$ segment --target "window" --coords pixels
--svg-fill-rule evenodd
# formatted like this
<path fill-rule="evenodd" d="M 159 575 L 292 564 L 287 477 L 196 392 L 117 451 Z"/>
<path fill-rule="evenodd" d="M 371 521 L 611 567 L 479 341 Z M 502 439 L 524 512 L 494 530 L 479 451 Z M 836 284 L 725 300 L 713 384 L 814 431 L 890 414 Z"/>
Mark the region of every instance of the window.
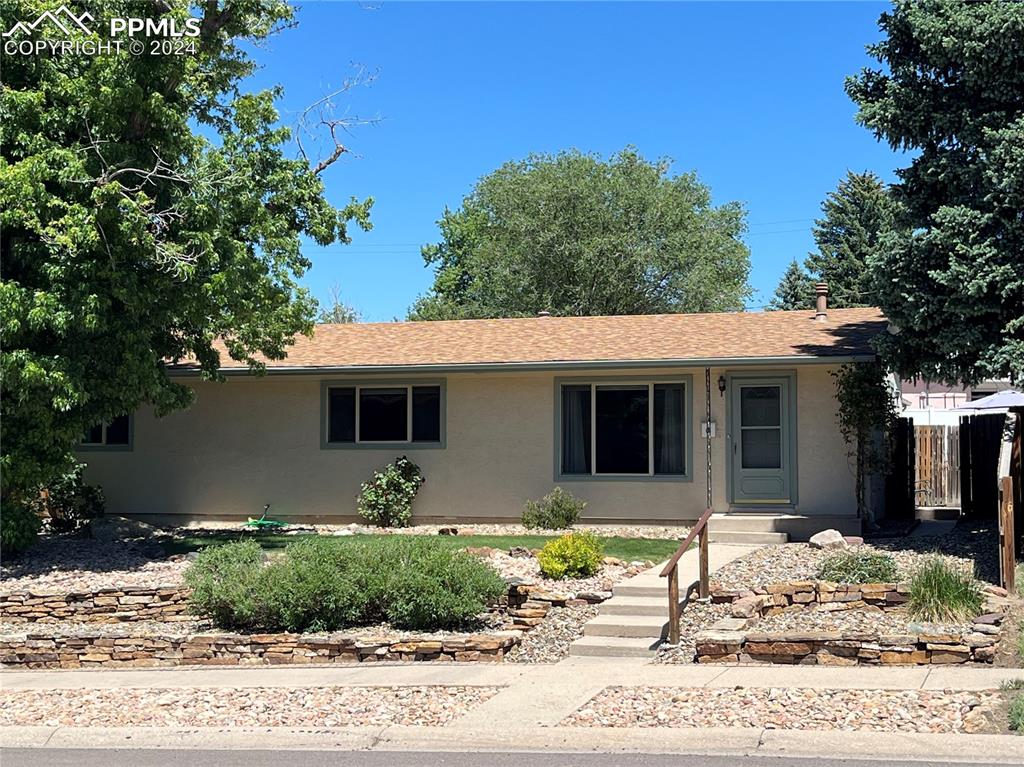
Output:
<path fill-rule="evenodd" d="M 665 383 L 644 382 L 640 383 L 562 384 L 560 392 L 560 474 L 568 475 L 686 476 L 686 383 L 673 381 Z"/>
<path fill-rule="evenodd" d="M 769 469 L 782 467 L 781 386 L 741 386 L 740 391 L 740 420 L 742 468 Z"/>
<path fill-rule="evenodd" d="M 327 385 L 325 398 L 326 445 L 335 446 L 399 444 L 438 446 L 442 443 L 442 384 L 384 384 L 376 383 L 365 385 Z"/>
<path fill-rule="evenodd" d="M 108 423 L 97 424 L 86 430 L 80 443 L 80 447 L 93 448 L 111 447 L 116 448 L 130 448 L 131 442 L 131 427 L 129 415 L 117 416 Z"/>

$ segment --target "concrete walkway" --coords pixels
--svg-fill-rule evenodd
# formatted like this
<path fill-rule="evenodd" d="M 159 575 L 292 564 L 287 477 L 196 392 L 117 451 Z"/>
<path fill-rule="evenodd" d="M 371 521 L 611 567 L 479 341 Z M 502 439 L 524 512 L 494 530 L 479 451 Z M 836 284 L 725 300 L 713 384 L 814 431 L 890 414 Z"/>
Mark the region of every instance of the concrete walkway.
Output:
<path fill-rule="evenodd" d="M 952 666 L 858 666 L 852 667 L 697 664 L 662 665 L 634 659 L 571 658 L 556 664 L 427 663 L 338 665 L 265 666 L 245 668 L 200 667 L 106 670 L 0 671 L 0 687 L 7 690 L 22 689 L 221 687 L 273 687 L 430 685 L 502 686 L 509 689 L 487 703 L 493 703 L 517 686 L 526 689 L 588 687 L 598 690 L 608 686 L 732 687 L 778 687 L 824 689 L 935 689 L 980 690 L 997 688 L 1004 679 L 1024 679 L 1024 669 Z"/>
<path fill-rule="evenodd" d="M 658 646 L 667 634 L 668 601 L 667 596 L 667 579 L 659 576 L 665 563 L 661 563 L 613 587 L 613 597 L 600 605 L 598 615 L 584 626 L 584 635 L 570 646 L 570 655 L 577 656 L 618 657 L 649 657 L 655 654 Z M 713 572 L 761 546 L 745 545 L 711 542 L 708 547 L 709 571 Z M 685 596 L 686 589 L 699 578 L 699 548 L 694 544 L 680 559 L 678 565 L 681 596 Z"/>

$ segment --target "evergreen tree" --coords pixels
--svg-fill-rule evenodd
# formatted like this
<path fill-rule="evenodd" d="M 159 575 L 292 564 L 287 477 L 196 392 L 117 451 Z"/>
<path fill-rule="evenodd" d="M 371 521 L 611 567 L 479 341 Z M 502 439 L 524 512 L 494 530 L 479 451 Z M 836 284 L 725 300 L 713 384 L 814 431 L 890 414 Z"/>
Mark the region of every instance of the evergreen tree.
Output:
<path fill-rule="evenodd" d="M 887 235 L 871 259 L 875 298 L 897 331 L 878 340 L 889 364 L 906 377 L 917 375 L 933 380 L 972 382 L 985 378 L 1024 378 L 1024 120 L 1024 4 L 1017 2 L 952 2 L 899 0 L 878 21 L 886 38 L 867 49 L 884 67 L 866 70 L 847 81 L 847 92 L 860 108 L 856 119 L 895 149 L 916 150 L 908 167 L 898 171 L 900 182 L 894 189 L 904 211 L 906 230 Z"/>
<path fill-rule="evenodd" d="M 806 266 L 814 278 L 829 285 L 829 305 L 837 308 L 875 305 L 867 262 L 877 249 L 881 237 L 892 228 L 896 206 L 885 183 L 872 172 L 858 173 L 848 172 L 835 190 L 829 193 L 822 205 L 823 218 L 816 220 L 813 233 L 818 250 L 807 255 Z"/>
<path fill-rule="evenodd" d="M 813 308 L 815 302 L 814 281 L 795 257 L 781 279 L 767 308 L 771 310 L 797 310 Z"/>

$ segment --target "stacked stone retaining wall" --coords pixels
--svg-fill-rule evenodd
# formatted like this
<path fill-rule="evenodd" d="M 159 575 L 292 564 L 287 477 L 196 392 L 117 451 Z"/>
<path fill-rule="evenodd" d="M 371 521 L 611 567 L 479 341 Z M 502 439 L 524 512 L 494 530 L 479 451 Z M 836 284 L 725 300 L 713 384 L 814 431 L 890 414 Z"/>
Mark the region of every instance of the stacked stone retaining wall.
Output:
<path fill-rule="evenodd" d="M 954 631 L 926 624 L 908 626 L 908 631 L 899 634 L 875 632 L 869 630 L 823 631 L 792 630 L 773 632 L 758 632 L 755 627 L 762 617 L 796 610 L 839 611 L 872 607 L 884 610 L 898 607 L 907 601 L 908 586 L 896 583 L 842 584 L 818 581 L 787 581 L 754 590 L 713 589 L 711 596 L 713 603 L 731 603 L 731 617 L 720 620 L 696 636 L 696 660 L 700 663 L 729 663 L 752 662 L 811 665 L 869 665 L 952 664 L 972 662 L 991 663 L 995 657 L 1003 614 L 998 605 L 990 599 L 985 613 L 976 617 L 965 630 Z"/>

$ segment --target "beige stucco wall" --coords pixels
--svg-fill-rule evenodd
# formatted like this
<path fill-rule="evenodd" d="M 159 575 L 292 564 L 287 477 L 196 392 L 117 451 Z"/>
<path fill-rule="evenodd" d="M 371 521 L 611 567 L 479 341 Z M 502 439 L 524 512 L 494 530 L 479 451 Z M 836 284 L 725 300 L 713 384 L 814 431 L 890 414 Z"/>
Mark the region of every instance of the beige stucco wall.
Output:
<path fill-rule="evenodd" d="M 355 500 L 360 485 L 373 471 L 405 452 L 421 466 L 427 481 L 414 504 L 418 519 L 517 519 L 526 500 L 543 496 L 554 487 L 555 379 L 571 376 L 553 371 L 510 374 L 447 374 L 447 446 L 442 449 L 320 449 L 321 381 L 339 377 L 296 376 L 234 377 L 223 383 L 194 382 L 196 401 L 189 409 L 158 419 L 145 409 L 135 415 L 133 449 L 128 452 L 82 452 L 89 480 L 103 485 L 111 513 L 177 518 L 235 519 L 258 515 L 267 502 L 274 517 L 347 521 L 355 519 Z M 698 433 L 705 409 L 704 370 L 653 370 L 616 373 L 574 371 L 571 377 L 604 378 L 693 375 L 693 481 L 609 480 L 559 481 L 563 486 L 589 502 L 584 516 L 589 521 L 638 520 L 674 522 L 695 519 L 705 508 L 705 441 Z M 853 480 L 836 426 L 832 382 L 823 366 L 803 366 L 797 369 L 799 513 L 853 514 Z M 730 371 L 712 369 L 712 407 L 719 434 L 712 442 L 715 509 L 727 509 L 725 461 L 725 400 L 717 391 L 717 376 Z"/>

